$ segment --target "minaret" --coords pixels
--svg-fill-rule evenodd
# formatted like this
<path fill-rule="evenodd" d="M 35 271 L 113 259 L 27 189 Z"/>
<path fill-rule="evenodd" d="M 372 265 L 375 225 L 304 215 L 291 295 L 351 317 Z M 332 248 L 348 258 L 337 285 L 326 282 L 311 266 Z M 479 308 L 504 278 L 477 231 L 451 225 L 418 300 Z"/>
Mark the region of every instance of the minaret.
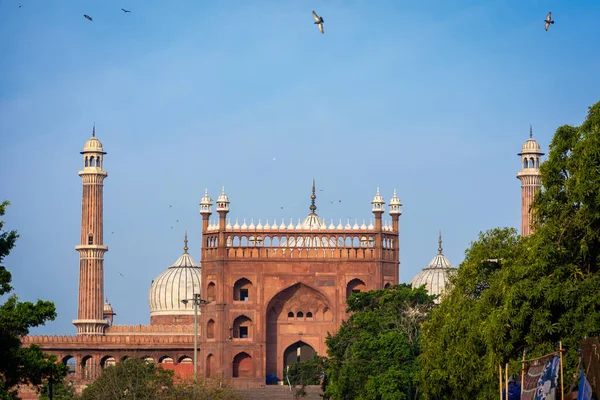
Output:
<path fill-rule="evenodd" d="M 84 165 L 83 170 L 78 172 L 83 184 L 81 233 L 80 244 L 76 248 L 80 255 L 78 318 L 72 322 L 77 328 L 77 335 L 102 335 L 109 322 L 104 319 L 103 260 L 104 254 L 109 248 L 103 244 L 103 180 L 107 177 L 107 173 L 103 170 L 103 157 L 105 153 L 101 143 L 95 136 L 95 126 L 92 136 L 85 144 L 82 152 Z"/>
<path fill-rule="evenodd" d="M 541 175 L 539 170 L 540 164 L 540 158 L 544 155 L 538 142 L 532 138 L 532 128 L 530 125 L 530 138 L 523 144 L 521 153 L 517 153 L 521 158 L 522 170 L 516 174 L 521 183 L 522 192 L 521 196 L 522 200 L 521 217 L 521 236 L 528 236 L 533 232 L 532 225 L 532 215 L 531 206 L 533 202 L 535 194 L 541 187 Z"/>

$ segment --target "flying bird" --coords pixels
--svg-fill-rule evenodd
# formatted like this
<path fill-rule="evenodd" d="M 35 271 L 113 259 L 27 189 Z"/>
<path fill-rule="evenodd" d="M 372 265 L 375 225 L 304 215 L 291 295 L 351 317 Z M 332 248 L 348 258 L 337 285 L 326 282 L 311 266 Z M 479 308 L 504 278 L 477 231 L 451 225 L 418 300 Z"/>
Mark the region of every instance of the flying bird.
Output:
<path fill-rule="evenodd" d="M 324 34 L 323 23 L 324 23 L 324 19 L 316 14 L 316 13 L 313 9 L 312 13 L 313 17 L 315 20 L 314 24 L 317 24 L 319 29 L 322 34 Z"/>
<path fill-rule="evenodd" d="M 93 21 L 92 17 L 91 17 L 88 15 L 84 14 L 84 17 L 90 21 L 94 22 Z"/>
<path fill-rule="evenodd" d="M 123 274 L 119 272 L 120 276 L 124 278 L 124 275 Z"/>
<path fill-rule="evenodd" d="M 549 12 L 546 19 L 544 20 L 545 24 L 545 30 L 548 31 L 550 24 L 554 24 L 554 22 L 551 18 L 551 12 Z"/>
<path fill-rule="evenodd" d="M 123 8 L 120 9 L 125 13 L 129 13 L 132 11 L 128 10 L 127 10 Z"/>
<path fill-rule="evenodd" d="M 20 4 L 19 3 L 18 8 L 22 8 L 22 5 Z"/>

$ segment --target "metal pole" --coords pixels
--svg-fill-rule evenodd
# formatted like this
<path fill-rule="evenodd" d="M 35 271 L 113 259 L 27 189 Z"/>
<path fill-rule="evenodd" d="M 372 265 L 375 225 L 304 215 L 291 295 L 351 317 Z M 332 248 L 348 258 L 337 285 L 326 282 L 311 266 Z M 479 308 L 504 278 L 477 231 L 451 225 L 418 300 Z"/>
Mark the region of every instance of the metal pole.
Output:
<path fill-rule="evenodd" d="M 197 366 L 198 366 L 197 362 L 198 334 L 197 329 L 198 331 L 198 300 L 196 295 L 194 295 L 194 300 L 193 298 L 194 304 L 194 361 L 194 380 L 197 381 Z"/>

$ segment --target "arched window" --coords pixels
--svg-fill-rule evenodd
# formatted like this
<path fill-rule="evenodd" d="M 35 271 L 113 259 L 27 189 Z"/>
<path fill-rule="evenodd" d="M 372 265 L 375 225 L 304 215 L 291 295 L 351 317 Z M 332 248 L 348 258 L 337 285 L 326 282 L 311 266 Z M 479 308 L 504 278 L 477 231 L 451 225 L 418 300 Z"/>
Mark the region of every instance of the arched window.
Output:
<path fill-rule="evenodd" d="M 366 291 L 366 287 L 365 283 L 361 280 L 357 278 L 356 278 L 352 280 L 347 284 L 347 291 L 346 298 L 348 298 L 352 295 L 356 293 L 364 292 Z"/>
<path fill-rule="evenodd" d="M 95 160 L 94 156 L 91 156 L 90 159 L 90 166 L 93 167 L 95 166 Z"/>
<path fill-rule="evenodd" d="M 206 377 L 208 378 L 212 376 L 213 375 L 214 367 L 214 356 L 211 354 L 210 353 L 207 357 L 206 362 Z"/>
<path fill-rule="evenodd" d="M 306 313 L 306 319 L 307 319 L 311 320 L 313 317 L 312 311 L 311 313 L 310 311 Z"/>
<path fill-rule="evenodd" d="M 216 286 L 214 282 L 210 282 L 207 287 L 207 301 L 215 301 L 216 299 Z"/>
<path fill-rule="evenodd" d="M 529 166 L 530 168 L 534 168 L 535 164 L 534 163 L 534 158 L 532 157 L 531 156 Z"/>
<path fill-rule="evenodd" d="M 252 329 L 252 320 L 245 315 L 241 315 L 234 320 L 233 327 L 233 338 L 245 339 L 252 337 L 251 327 Z"/>
<path fill-rule="evenodd" d="M 235 282 L 233 290 L 233 297 L 234 301 L 249 301 L 250 288 L 252 288 L 252 284 L 249 280 L 245 278 L 241 278 Z"/>
<path fill-rule="evenodd" d="M 215 335 L 215 324 L 214 320 L 210 319 L 207 324 L 207 333 L 206 335 L 208 339 L 214 339 Z"/>
<path fill-rule="evenodd" d="M 523 168 L 528 168 L 528 160 L 525 158 L 523 161 Z"/>
<path fill-rule="evenodd" d="M 303 318 L 304 316 L 303 312 L 302 311 L 298 311 L 300 312 L 297 312 L 296 316 L 298 317 L 296 318 Z"/>
<path fill-rule="evenodd" d="M 251 356 L 245 352 L 241 352 L 234 357 L 233 362 L 233 378 L 242 377 L 253 377 L 253 365 Z"/>
<path fill-rule="evenodd" d="M 88 236 L 88 245 L 93 245 L 93 236 L 94 235 L 90 234 Z"/>
<path fill-rule="evenodd" d="M 536 159 L 536 168 L 539 169 L 539 164 L 540 160 L 538 156 Z"/>
<path fill-rule="evenodd" d="M 89 165 L 89 159 L 86 155 L 85 160 L 85 167 L 88 167 Z"/>
<path fill-rule="evenodd" d="M 288 319 L 293 319 L 294 317 L 294 313 L 290 311 L 288 314 Z"/>

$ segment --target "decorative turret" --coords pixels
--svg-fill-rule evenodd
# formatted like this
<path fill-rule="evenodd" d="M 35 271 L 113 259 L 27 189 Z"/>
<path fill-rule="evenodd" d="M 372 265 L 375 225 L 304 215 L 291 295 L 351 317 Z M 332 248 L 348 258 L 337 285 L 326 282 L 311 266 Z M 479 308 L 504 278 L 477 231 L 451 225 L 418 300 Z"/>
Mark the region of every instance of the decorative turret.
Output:
<path fill-rule="evenodd" d="M 373 213 L 383 213 L 385 204 L 383 197 L 380 194 L 379 187 L 377 187 L 377 191 L 371 203 L 374 207 L 372 209 Z"/>
<path fill-rule="evenodd" d="M 201 200 L 200 205 L 200 214 L 203 215 L 208 214 L 206 215 L 211 215 L 212 213 L 212 207 L 213 203 L 211 198 L 210 198 L 208 193 L 208 189 L 205 189 L 205 193 Z"/>
<path fill-rule="evenodd" d="M 225 212 L 225 213 L 229 212 L 229 205 L 230 203 L 228 197 L 225 192 L 224 187 L 222 188 L 222 192 L 220 195 L 217 200 L 217 211 L 220 212 Z"/>
<path fill-rule="evenodd" d="M 113 318 L 116 314 L 113 309 L 111 305 L 108 301 L 107 297 L 106 300 L 104 304 L 103 313 L 103 318 L 109 322 L 109 326 L 113 324 Z"/>
<path fill-rule="evenodd" d="M 531 206 L 533 202 L 535 194 L 541 187 L 541 174 L 539 170 L 541 156 L 544 155 L 538 142 L 532 138 L 532 128 L 530 124 L 530 133 L 529 138 L 522 147 L 522 151 L 518 154 L 521 158 L 522 170 L 517 173 L 517 177 L 521 182 L 522 193 L 521 226 L 521 232 L 522 236 L 529 236 L 533 231 L 531 225 L 532 221 Z"/>
<path fill-rule="evenodd" d="M 394 189 L 393 196 L 390 200 L 389 207 L 390 205 L 390 209 L 389 213 L 391 216 L 398 215 L 398 216 L 402 214 L 402 212 L 401 208 L 402 204 L 400 200 L 397 196 L 396 189 Z"/>

